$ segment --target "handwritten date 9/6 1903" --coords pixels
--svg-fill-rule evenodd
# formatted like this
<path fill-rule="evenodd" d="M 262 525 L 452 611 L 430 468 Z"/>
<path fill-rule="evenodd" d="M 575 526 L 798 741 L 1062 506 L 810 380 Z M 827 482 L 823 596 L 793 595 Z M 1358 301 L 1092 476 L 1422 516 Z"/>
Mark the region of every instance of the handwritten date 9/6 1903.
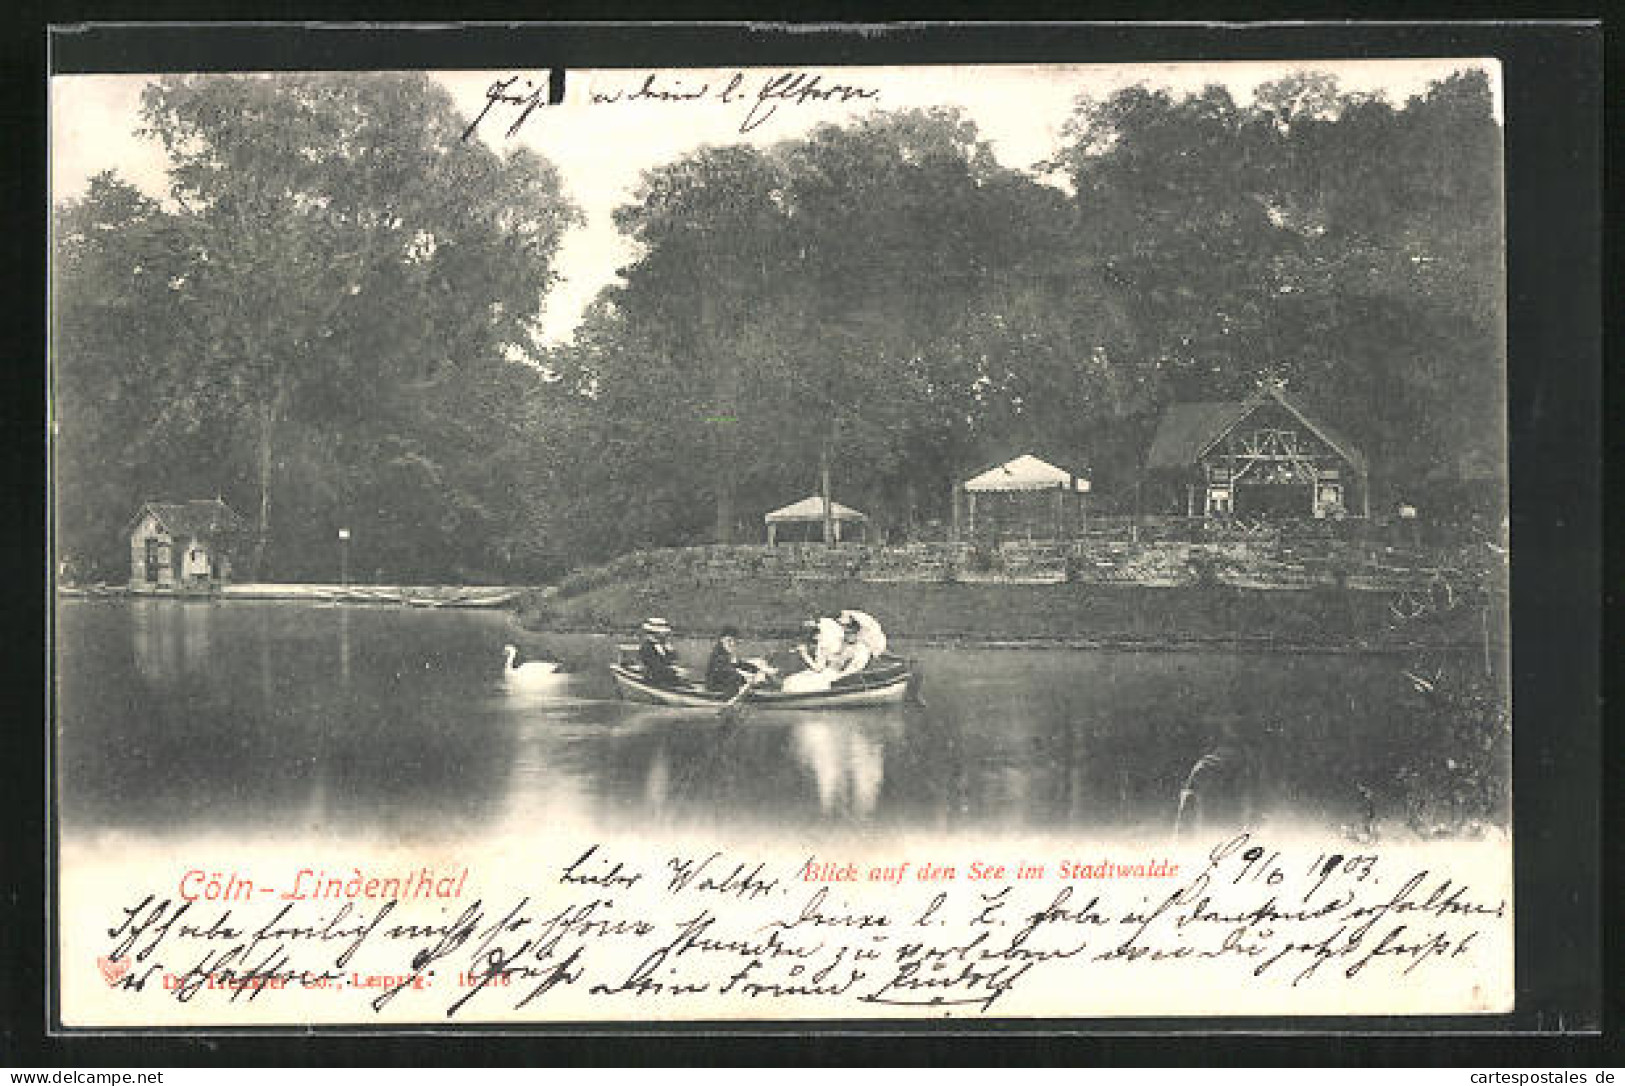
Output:
<path fill-rule="evenodd" d="M 1198 963 L 1221 971 L 1224 982 L 1292 988 L 1414 975 L 1433 962 L 1470 966 L 1508 915 L 1507 902 L 1454 877 L 1379 856 L 1287 853 L 1239 835 L 1214 847 L 1188 878 L 1156 883 L 1012 879 L 1003 885 L 922 883 L 806 885 L 793 862 L 722 853 L 668 856 L 657 866 L 644 854 L 620 856 L 597 843 L 533 875 L 531 883 L 487 888 L 470 905 L 394 900 L 380 903 L 293 901 L 262 909 L 255 900 L 210 902 L 143 894 L 108 927 L 104 961 L 134 966 L 105 970 L 110 987 L 133 995 L 150 987 L 180 1001 L 357 998 L 360 1018 L 396 1006 L 395 1014 L 532 1014 L 556 996 L 577 1012 L 600 1003 L 617 1012 L 653 999 L 674 1009 L 688 1001 L 708 1014 L 781 1006 L 795 1016 L 889 1008 L 901 1013 L 993 1013 L 1030 988 L 1034 996 L 1127 967 L 1171 980 Z"/>

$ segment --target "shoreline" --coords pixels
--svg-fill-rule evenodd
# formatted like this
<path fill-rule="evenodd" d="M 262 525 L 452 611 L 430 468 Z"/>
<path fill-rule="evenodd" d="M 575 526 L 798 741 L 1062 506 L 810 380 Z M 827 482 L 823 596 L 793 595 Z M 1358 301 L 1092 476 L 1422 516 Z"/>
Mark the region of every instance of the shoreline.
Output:
<path fill-rule="evenodd" d="M 802 632 L 788 617 L 835 611 L 852 599 L 875 613 L 894 640 L 919 649 L 955 649 L 1381 656 L 1430 651 L 1455 653 L 1487 650 L 1477 609 L 1463 608 L 1400 625 L 1384 619 L 1378 594 L 1355 590 L 1252 589 L 1235 586 L 909 585 L 845 582 L 792 586 L 754 582 L 710 586 L 657 577 L 616 583 L 563 599 L 555 589 L 507 586 L 391 586 L 261 582 L 223 586 L 212 592 L 141 591 L 122 586 L 56 586 L 57 599 L 168 600 L 181 603 L 284 602 L 377 608 L 502 611 L 517 638 L 541 639 L 551 634 L 636 639 L 638 626 L 649 613 L 670 616 L 684 638 L 712 638 L 730 624 L 752 641 L 792 641 Z M 1504 656 L 1501 639 L 1492 637 L 1488 650 Z"/>
<path fill-rule="evenodd" d="M 172 600 L 184 602 L 303 602 L 385 606 L 517 609 L 524 595 L 535 590 L 529 586 L 384 585 L 307 582 L 247 582 L 209 587 L 161 588 L 104 585 L 56 585 L 53 590 L 59 599 L 117 599 Z"/>
<path fill-rule="evenodd" d="M 1465 640 L 1366 642 L 1309 642 L 1270 638 L 1231 638 L 1198 636 L 1147 638 L 1092 636 L 977 637 L 972 635 L 940 634 L 914 634 L 887 631 L 891 643 L 917 649 L 971 649 L 997 651 L 1087 651 L 1191 653 L 1208 652 L 1260 653 L 1288 653 L 1302 655 L 1395 655 L 1418 651 L 1457 653 L 1482 651 L 1482 643 Z M 637 625 L 558 625 L 540 629 L 515 622 L 521 637 L 543 639 L 551 635 L 617 637 L 632 643 L 638 636 Z M 740 638 L 747 641 L 793 641 L 798 631 L 739 627 Z M 681 628 L 675 636 L 680 640 L 712 640 L 722 628 L 697 626 Z"/>
<path fill-rule="evenodd" d="M 976 636 L 972 634 L 939 632 L 917 634 L 898 632 L 891 635 L 896 641 L 918 649 L 970 649 L 1000 651 L 1094 651 L 1187 653 L 1218 652 L 1269 654 L 1377 656 L 1422 651 L 1457 652 L 1480 651 L 1483 643 L 1466 639 L 1309 641 L 1267 636 L 1213 636 L 1172 634 L 1146 637 L 1091 635 Z M 334 600 L 310 593 L 238 593 L 220 594 L 134 593 L 124 590 L 93 592 L 58 592 L 59 598 L 94 600 L 151 600 L 187 603 L 317 603 L 372 608 L 503 611 L 521 638 L 544 638 L 550 635 L 618 637 L 634 641 L 638 624 L 609 622 L 552 624 L 542 628 L 525 624 L 526 612 L 514 605 L 497 606 L 444 604 L 417 608 L 392 600 Z M 776 627 L 741 627 L 741 637 L 759 641 L 793 640 L 799 631 Z M 687 625 L 679 636 L 687 638 L 715 638 L 722 626 Z"/>
<path fill-rule="evenodd" d="M 681 637 L 712 637 L 730 625 L 752 640 L 797 641 L 803 617 L 854 607 L 873 613 L 893 641 L 926 648 L 1038 649 L 1380 655 L 1427 651 L 1485 651 L 1487 634 L 1499 624 L 1478 605 L 1462 605 L 1403 620 L 1393 613 L 1388 595 L 1352 589 L 1252 589 L 1230 586 L 892 584 L 855 581 L 787 584 L 741 578 L 722 585 L 667 575 L 617 581 L 566 598 L 555 592 L 528 594 L 513 620 L 523 635 L 598 634 L 636 640 L 638 627 L 650 614 L 669 618 Z M 1491 635 L 1488 651 L 1504 656 L 1504 641 Z"/>
<path fill-rule="evenodd" d="M 933 650 L 969 649 L 999 651 L 1091 651 L 1180 653 L 1223 652 L 1257 654 L 1380 656 L 1420 651 L 1457 652 L 1481 651 L 1482 643 L 1470 640 L 1306 641 L 1272 637 L 1236 637 L 1185 635 L 1148 637 L 1069 635 L 999 636 L 982 637 L 956 633 L 924 633 L 918 635 L 891 633 L 893 639 L 912 648 Z M 333 600 L 310 594 L 240 594 L 215 595 L 163 593 L 136 593 L 121 590 L 96 592 L 58 592 L 60 599 L 120 601 L 138 600 L 220 604 L 303 603 L 378 609 L 480 610 L 506 613 L 517 637 L 538 639 L 553 635 L 610 637 L 636 640 L 637 623 L 554 624 L 543 628 L 525 625 L 523 611 L 515 605 L 440 604 L 417 607 L 390 600 Z M 741 637 L 755 641 L 793 641 L 798 631 L 775 628 L 740 627 Z M 679 637 L 704 640 L 714 638 L 722 627 L 686 626 Z"/>

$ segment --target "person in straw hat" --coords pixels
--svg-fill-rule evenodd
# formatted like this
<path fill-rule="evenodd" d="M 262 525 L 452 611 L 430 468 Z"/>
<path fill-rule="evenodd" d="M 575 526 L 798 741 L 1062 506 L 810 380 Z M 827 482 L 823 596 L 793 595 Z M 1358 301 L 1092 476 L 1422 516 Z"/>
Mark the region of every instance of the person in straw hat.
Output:
<path fill-rule="evenodd" d="M 651 617 L 641 625 L 642 638 L 639 647 L 638 655 L 645 681 L 658 686 L 675 687 L 683 681 L 676 652 L 670 643 L 672 629 L 670 623 L 663 618 Z"/>

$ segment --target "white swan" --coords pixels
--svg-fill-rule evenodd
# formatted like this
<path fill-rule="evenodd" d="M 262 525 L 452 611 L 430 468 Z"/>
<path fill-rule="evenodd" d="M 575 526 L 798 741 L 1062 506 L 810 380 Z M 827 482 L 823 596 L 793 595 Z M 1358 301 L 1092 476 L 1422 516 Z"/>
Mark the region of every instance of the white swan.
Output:
<path fill-rule="evenodd" d="M 556 661 L 529 661 L 521 665 L 514 665 L 518 653 L 516 647 L 510 644 L 504 646 L 505 661 L 503 675 L 505 681 L 522 685 L 527 685 L 550 682 L 562 677 L 560 670 L 560 663 Z"/>

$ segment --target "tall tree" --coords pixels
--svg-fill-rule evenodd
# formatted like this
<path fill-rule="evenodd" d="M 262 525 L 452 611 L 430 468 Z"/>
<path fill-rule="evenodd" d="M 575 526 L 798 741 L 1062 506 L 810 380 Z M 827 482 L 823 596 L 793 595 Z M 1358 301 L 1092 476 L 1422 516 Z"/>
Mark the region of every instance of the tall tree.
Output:
<path fill-rule="evenodd" d="M 195 494 L 212 493 L 221 481 L 196 470 L 196 465 L 214 463 L 229 443 L 229 432 L 211 410 L 208 385 L 196 386 L 188 373 L 189 315 L 179 301 L 179 289 L 188 268 L 188 243 L 176 219 L 155 202 L 108 172 L 92 178 L 85 196 L 58 208 L 53 223 L 52 366 L 53 484 L 56 534 L 63 552 L 107 575 L 122 561 L 124 542 L 118 535 L 138 501 L 174 490 Z"/>
<path fill-rule="evenodd" d="M 918 497 L 921 467 L 946 479 L 962 466 L 977 400 L 978 364 L 955 349 L 954 332 L 1006 278 L 1027 285 L 1065 279 L 1070 228 L 1062 195 L 997 164 L 971 122 L 952 110 L 880 114 L 847 127 L 827 126 L 765 150 L 741 147 L 703 150 L 653 172 L 618 220 L 642 250 L 612 298 L 622 328 L 660 344 L 694 390 L 703 440 L 684 447 L 704 463 L 704 492 L 712 499 L 716 538 L 727 539 L 737 518 L 738 495 L 759 507 L 831 476 L 857 495 L 907 510 Z M 613 371 L 600 374 L 605 383 L 640 381 L 639 373 Z"/>
<path fill-rule="evenodd" d="M 1218 87 L 1183 96 L 1137 87 L 1078 104 L 1060 160 L 1075 190 L 1080 226 L 1102 271 L 1107 295 L 1125 308 L 1140 334 L 1142 357 L 1168 398 L 1229 398 L 1244 394 L 1265 377 L 1287 378 L 1376 456 L 1379 488 L 1480 472 L 1502 461 L 1500 135 L 1487 80 L 1481 72 L 1464 70 L 1398 107 L 1379 95 L 1345 92 L 1327 75 L 1296 76 L 1261 87 L 1246 106 Z"/>
<path fill-rule="evenodd" d="M 573 216 L 552 166 L 524 150 L 501 156 L 461 137 L 464 125 L 446 92 L 423 75 L 315 75 L 165 77 L 146 88 L 142 108 L 148 129 L 169 154 L 171 192 L 189 252 L 179 286 L 188 314 L 195 381 L 216 392 L 250 446 L 257 501 L 255 571 L 274 532 L 276 485 L 311 443 L 293 444 L 294 434 L 337 433 L 369 426 L 381 401 L 477 378 L 479 365 L 521 352 L 532 342 L 558 241 Z M 328 450 L 336 460 L 308 464 L 318 475 L 362 468 L 341 459 L 350 442 L 334 441 Z M 419 447 L 409 454 L 432 463 L 439 450 Z M 433 487 L 446 482 L 430 470 L 422 478 Z"/>
<path fill-rule="evenodd" d="M 635 202 L 616 212 L 617 225 L 640 245 L 643 257 L 626 272 L 627 284 L 619 302 L 685 376 L 704 435 L 695 445 L 710 468 L 703 486 L 712 499 L 716 538 L 725 542 L 733 539 L 739 478 L 741 394 L 748 360 L 741 355 L 734 333 L 751 312 L 769 299 L 785 264 L 784 227 L 787 211 L 783 204 L 780 171 L 771 157 L 751 147 L 705 148 L 646 175 Z"/>

